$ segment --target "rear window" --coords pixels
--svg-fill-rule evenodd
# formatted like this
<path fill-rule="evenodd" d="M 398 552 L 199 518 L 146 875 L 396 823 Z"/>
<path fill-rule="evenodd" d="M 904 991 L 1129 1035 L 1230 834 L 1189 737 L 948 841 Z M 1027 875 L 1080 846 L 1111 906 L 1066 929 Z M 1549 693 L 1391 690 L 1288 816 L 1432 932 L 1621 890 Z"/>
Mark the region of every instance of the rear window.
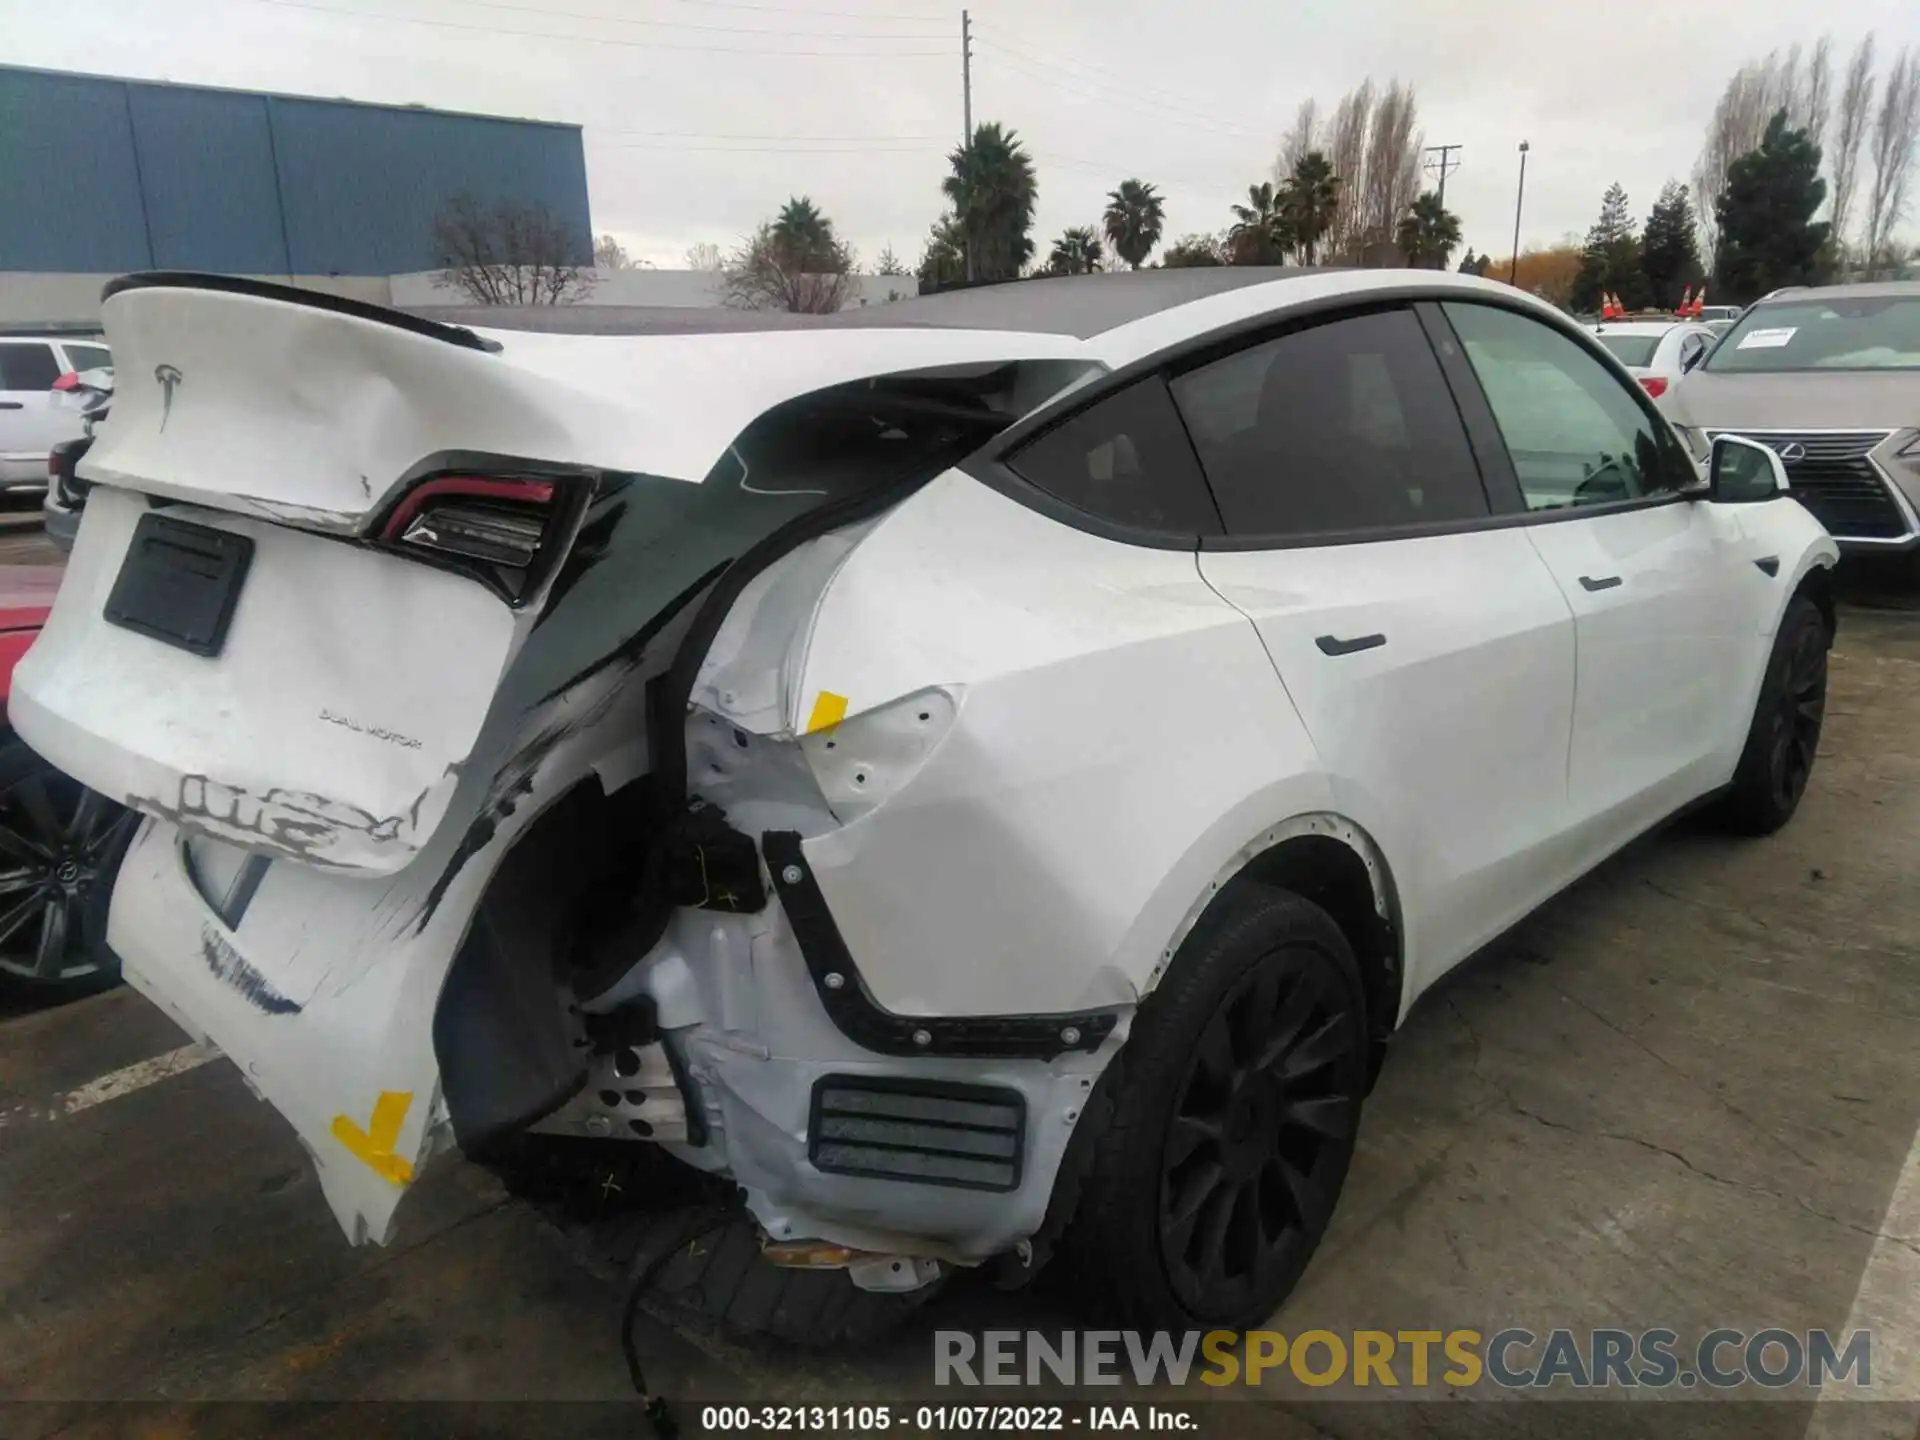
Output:
<path fill-rule="evenodd" d="M 70 365 L 76 371 L 84 371 L 112 366 L 111 351 L 103 346 L 67 344 L 65 350 Z"/>
<path fill-rule="evenodd" d="M 1717 345 L 1705 368 L 1718 373 L 1779 373 L 1830 370 L 1920 370 L 1920 295 L 1908 296 L 1806 298 L 1755 306 Z"/>
<path fill-rule="evenodd" d="M 1219 519 L 1189 440 L 1163 379 L 1155 375 L 1124 388 L 1048 431 L 1009 457 L 1007 466 L 1037 488 L 1093 516 L 1138 529 L 1186 534 L 1219 534 Z"/>
<path fill-rule="evenodd" d="M 62 373 L 50 344 L 30 342 L 0 343 L 0 389 L 15 391 L 49 391 Z"/>
<path fill-rule="evenodd" d="M 1599 332 L 1597 337 L 1601 344 L 1623 364 L 1632 367 L 1644 367 L 1650 365 L 1662 337 L 1656 336 Z"/>

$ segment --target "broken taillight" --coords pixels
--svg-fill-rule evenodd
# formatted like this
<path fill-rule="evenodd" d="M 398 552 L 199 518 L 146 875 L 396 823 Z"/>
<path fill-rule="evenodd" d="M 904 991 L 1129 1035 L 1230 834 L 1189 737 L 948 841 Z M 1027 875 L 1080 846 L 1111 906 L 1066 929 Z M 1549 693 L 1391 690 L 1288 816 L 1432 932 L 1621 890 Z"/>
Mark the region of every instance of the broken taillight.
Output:
<path fill-rule="evenodd" d="M 432 555 L 478 573 L 496 583 L 512 599 L 520 599 L 537 564 L 554 519 L 555 485 L 547 480 L 469 477 L 436 477 L 417 486 L 403 497 L 380 530 L 383 541 Z"/>

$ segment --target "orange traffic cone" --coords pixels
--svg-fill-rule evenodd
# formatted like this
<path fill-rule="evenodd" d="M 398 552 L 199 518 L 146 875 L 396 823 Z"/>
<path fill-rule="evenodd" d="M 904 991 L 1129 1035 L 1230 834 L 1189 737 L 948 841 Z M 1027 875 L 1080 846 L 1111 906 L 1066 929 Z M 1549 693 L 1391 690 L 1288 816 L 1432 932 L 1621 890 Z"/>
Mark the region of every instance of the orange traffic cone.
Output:
<path fill-rule="evenodd" d="M 1694 318 L 1698 318 L 1702 315 L 1707 289 L 1704 281 L 1699 291 L 1694 298 L 1691 313 Z"/>
<path fill-rule="evenodd" d="M 1675 314 L 1683 319 L 1691 314 L 1692 296 L 1692 288 L 1690 284 L 1684 288 L 1682 301 Z"/>
<path fill-rule="evenodd" d="M 1603 291 L 1601 297 L 1600 318 L 1605 321 L 1615 318 L 1611 295 Z"/>

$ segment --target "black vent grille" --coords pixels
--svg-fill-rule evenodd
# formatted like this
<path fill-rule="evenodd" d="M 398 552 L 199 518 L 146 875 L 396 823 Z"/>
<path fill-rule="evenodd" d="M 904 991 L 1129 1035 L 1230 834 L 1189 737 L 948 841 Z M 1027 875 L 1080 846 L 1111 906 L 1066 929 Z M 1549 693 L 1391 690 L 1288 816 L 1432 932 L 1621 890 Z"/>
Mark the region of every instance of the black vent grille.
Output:
<path fill-rule="evenodd" d="M 815 1083 L 809 1129 L 809 1159 L 821 1171 L 948 1187 L 1011 1192 L 1021 1181 L 1026 1105 L 1019 1091 L 958 1083 L 831 1075 Z"/>
<path fill-rule="evenodd" d="M 1890 430 L 1861 432 L 1707 431 L 1709 438 L 1725 433 L 1741 433 L 1780 452 L 1795 497 L 1838 539 L 1898 539 L 1909 531 L 1882 475 L 1866 456 L 1889 437 Z"/>

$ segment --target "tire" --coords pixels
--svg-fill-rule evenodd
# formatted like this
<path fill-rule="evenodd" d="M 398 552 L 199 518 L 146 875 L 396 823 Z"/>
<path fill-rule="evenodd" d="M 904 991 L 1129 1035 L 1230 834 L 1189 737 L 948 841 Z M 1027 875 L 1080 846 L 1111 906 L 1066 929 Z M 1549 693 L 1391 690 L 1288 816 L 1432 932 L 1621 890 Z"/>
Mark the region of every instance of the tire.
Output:
<path fill-rule="evenodd" d="M 1813 601 L 1801 594 L 1790 602 L 1775 638 L 1744 748 L 1733 779 L 1718 807 L 1718 817 L 1726 827 L 1744 835 L 1766 835 L 1779 829 L 1794 815 L 1811 775 L 1824 715 L 1830 637 L 1824 617 Z"/>
<path fill-rule="evenodd" d="M 1327 1227 L 1351 1161 L 1367 1074 L 1367 1031 L 1364 992 L 1351 946 L 1324 910 L 1289 892 L 1246 883 L 1229 890 L 1182 945 L 1166 977 L 1141 1008 L 1126 1044 L 1101 1083 L 1113 1085 L 1111 1117 L 1096 1142 L 1062 1249 L 1076 1281 L 1131 1326 L 1143 1329 L 1245 1329 L 1269 1319 L 1298 1281 Z"/>
<path fill-rule="evenodd" d="M 734 1200 L 649 1216 L 629 1273 L 632 1283 L 744 1338 L 769 1338 L 808 1349 L 843 1349 L 875 1343 L 894 1333 L 943 1287 L 940 1279 L 908 1292 L 867 1291 L 856 1286 L 845 1269 L 802 1269 L 774 1266 L 762 1256 L 759 1226 Z"/>
<path fill-rule="evenodd" d="M 106 924 L 114 877 L 137 824 L 138 816 L 53 768 L 18 737 L 0 731 L 0 985 L 38 1000 L 62 1000 L 99 992 L 119 983 L 121 963 L 106 944 Z"/>

